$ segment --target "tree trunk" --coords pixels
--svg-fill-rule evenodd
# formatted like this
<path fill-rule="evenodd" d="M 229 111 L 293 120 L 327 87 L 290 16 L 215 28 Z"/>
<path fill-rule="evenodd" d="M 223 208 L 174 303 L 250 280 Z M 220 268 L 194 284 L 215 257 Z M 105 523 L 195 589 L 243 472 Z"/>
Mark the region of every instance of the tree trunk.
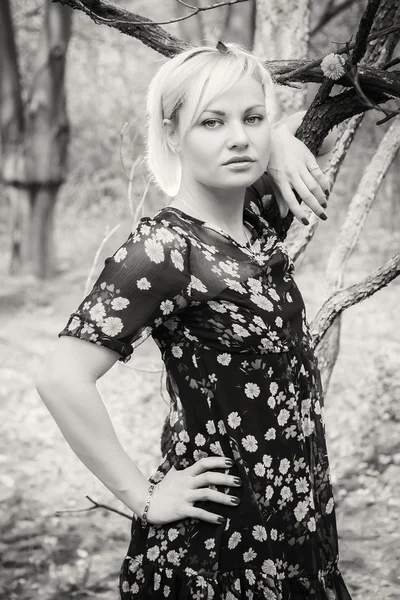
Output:
<path fill-rule="evenodd" d="M 58 192 L 65 176 L 67 158 L 68 134 L 64 81 L 65 59 L 71 32 L 72 12 L 70 8 L 46 2 L 43 25 L 30 89 L 26 106 L 22 105 L 17 52 L 13 30 L 9 0 L 4 0 L 0 4 L 0 87 L 3 91 L 0 112 L 2 147 L 2 177 L 5 192 L 10 204 L 11 257 L 10 262 L 10 272 L 14 274 L 31 273 L 41 278 L 51 277 L 56 269 L 53 236 L 53 215 Z"/>
<path fill-rule="evenodd" d="M 25 189 L 18 188 L 14 185 L 10 185 L 6 181 L 20 181 L 23 172 L 24 154 L 24 112 L 21 94 L 19 68 L 9 0 L 3 0 L 0 4 L 0 91 L 1 95 L 0 108 L 0 128 L 2 147 L 2 178 L 5 192 L 10 204 L 11 258 L 11 271 L 16 273 L 19 269 L 19 265 L 27 261 L 29 254 L 24 254 L 25 247 L 22 240 L 29 238 L 29 231 L 26 226 L 29 221 L 30 208 L 28 196 Z"/>
<path fill-rule="evenodd" d="M 256 25 L 253 50 L 265 60 L 287 60 L 299 58 L 306 59 L 308 55 L 308 48 L 310 33 L 310 15 L 309 0 L 256 0 Z M 303 109 L 305 103 L 307 90 L 305 85 L 302 89 L 297 90 L 290 87 L 282 87 L 278 89 L 279 105 L 283 115 Z"/>

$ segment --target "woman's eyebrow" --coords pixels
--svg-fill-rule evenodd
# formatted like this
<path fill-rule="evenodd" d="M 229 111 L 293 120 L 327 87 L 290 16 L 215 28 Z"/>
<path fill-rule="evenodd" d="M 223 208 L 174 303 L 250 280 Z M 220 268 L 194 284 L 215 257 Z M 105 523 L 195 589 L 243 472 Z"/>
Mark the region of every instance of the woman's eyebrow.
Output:
<path fill-rule="evenodd" d="M 208 109 L 207 109 L 202 112 L 210 112 L 223 116 L 226 114 L 224 111 Z M 256 108 L 261 107 L 265 108 L 265 105 L 263 104 L 257 104 L 247 108 L 244 112 L 246 113 Z"/>

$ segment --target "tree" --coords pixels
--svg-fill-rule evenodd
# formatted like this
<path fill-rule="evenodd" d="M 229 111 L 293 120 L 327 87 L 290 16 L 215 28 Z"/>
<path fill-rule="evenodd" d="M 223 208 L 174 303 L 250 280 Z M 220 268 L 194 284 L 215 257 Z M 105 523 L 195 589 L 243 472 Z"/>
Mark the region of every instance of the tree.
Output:
<path fill-rule="evenodd" d="M 315 154 L 326 135 L 334 126 L 344 122 L 329 168 L 332 185 L 365 111 L 375 109 L 384 112 L 385 116 L 379 123 L 383 123 L 395 117 L 399 111 L 388 110 L 384 105 L 387 101 L 400 96 L 400 72 L 389 70 L 400 61 L 392 58 L 400 33 L 400 5 L 392 0 L 368 0 L 354 42 L 348 42 L 338 51 L 317 60 L 281 58 L 278 51 L 279 41 L 272 45 L 271 52 L 277 52 L 264 61 L 278 83 L 287 86 L 310 82 L 321 84 L 296 134 Z M 331 277 L 328 282 L 326 300 L 311 325 L 311 332 L 319 360 L 323 384 L 326 391 L 339 348 L 340 316 L 343 311 L 386 285 L 400 273 L 400 254 L 396 255 L 379 269 L 364 280 L 346 289 L 342 287 L 343 268 L 353 248 L 370 205 L 376 195 L 383 177 L 400 145 L 399 122 L 396 118 L 386 135 L 360 183 L 359 189 L 349 206 L 348 217 L 340 236 L 338 246 L 332 250 L 330 265 Z M 145 44 L 165 56 L 170 57 L 185 49 L 187 43 L 174 37 L 149 19 L 134 14 L 106 0 L 56 0 L 61 3 L 84 12 L 97 23 L 105 24 L 140 40 Z M 291 211 L 282 219 L 274 197 L 264 197 L 267 218 L 280 239 L 284 240 L 290 230 L 296 232 L 292 239 L 288 238 L 288 249 L 294 260 L 300 260 L 316 229 L 318 218 L 312 218 L 310 228 L 296 229 Z M 308 4 L 303 0 L 287 0 L 284 4 L 259 0 L 255 40 L 258 50 L 265 52 L 263 37 L 274 38 L 267 24 L 273 20 L 273 10 L 282 10 L 282 5 L 298 13 L 300 22 L 298 42 L 305 40 L 302 52 L 306 55 L 306 42 L 309 31 L 308 18 Z M 192 15 L 227 4 L 223 2 L 218 5 L 192 7 Z M 168 419 L 163 431 L 162 450 L 164 455 L 168 441 Z M 296 101 L 300 107 L 304 92 L 299 92 Z M 285 28 L 290 36 L 294 36 L 293 27 Z M 334 88 L 336 83 L 344 88 L 338 92 Z"/>
<path fill-rule="evenodd" d="M 280 0 L 272 0 L 267 2 L 263 0 L 257 0 L 257 15 L 255 31 L 254 51 L 269 62 L 295 59 L 299 55 L 306 59 L 308 55 L 308 48 L 310 24 L 310 9 L 308 0 L 291 0 L 284 2 Z M 303 109 L 306 95 L 306 88 L 295 89 L 288 87 L 283 87 L 278 90 L 279 103 L 284 114 Z"/>
<path fill-rule="evenodd" d="M 58 192 L 65 177 L 69 135 L 64 84 L 65 58 L 71 32 L 72 12 L 70 8 L 48 2 L 44 6 L 44 15 L 39 44 L 35 58 L 31 85 L 24 104 L 19 69 L 19 63 L 9 0 L 1 0 L 0 5 L 0 126 L 2 161 L 1 173 L 3 187 L 10 206 L 10 240 L 11 250 L 10 273 L 15 274 L 32 273 L 41 278 L 50 277 L 55 271 L 55 248 L 53 238 L 53 215 Z"/>

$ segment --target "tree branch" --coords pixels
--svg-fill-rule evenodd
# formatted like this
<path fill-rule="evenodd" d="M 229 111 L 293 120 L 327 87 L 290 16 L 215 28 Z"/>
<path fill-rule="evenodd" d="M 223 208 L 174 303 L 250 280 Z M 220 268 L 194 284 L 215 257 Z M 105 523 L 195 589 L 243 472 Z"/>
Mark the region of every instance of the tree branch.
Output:
<path fill-rule="evenodd" d="M 380 6 L 381 0 L 369 0 L 366 8 L 361 18 L 358 30 L 356 35 L 355 46 L 352 54 L 351 61 L 353 65 L 358 64 L 364 56 L 367 50 L 368 38 L 372 28 L 376 14 Z"/>
<path fill-rule="evenodd" d="M 342 12 L 357 2 L 357 0 L 345 0 L 339 4 L 333 5 L 333 2 L 330 2 L 324 12 L 320 17 L 316 25 L 311 29 L 310 33 L 310 37 L 312 37 L 322 29 L 326 24 L 337 16 Z"/>
<path fill-rule="evenodd" d="M 369 109 L 362 98 L 354 91 L 348 90 L 335 96 L 325 97 L 323 102 L 320 101 L 320 91 L 317 95 L 307 112 L 296 134 L 299 139 L 305 143 L 312 152 L 316 154 L 323 140 L 332 127 L 349 118 L 362 113 Z M 390 35 L 384 39 L 378 37 L 375 44 L 369 44 L 366 52 L 362 59 L 363 63 L 375 63 L 379 65 L 387 63 L 391 56 L 399 37 L 400 13 L 400 7 L 389 0 L 380 0 L 379 10 L 376 15 L 369 40 L 379 32 L 393 26 L 394 22 L 397 30 L 395 39 Z M 285 239 L 294 217 L 291 211 L 283 219 L 280 215 L 279 208 L 274 197 L 266 209 L 266 218 L 276 230 L 281 240 Z M 380 104 L 389 100 L 390 96 L 377 90 L 369 92 L 369 100 L 373 103 Z M 297 201 L 301 202 L 299 196 Z"/>
<path fill-rule="evenodd" d="M 99 503 L 92 499 L 86 494 L 86 498 L 91 502 L 93 506 L 85 509 L 67 509 L 54 511 L 56 516 L 67 513 L 72 513 L 87 512 L 101 508 L 108 510 L 126 518 L 130 520 L 132 519 L 132 516 L 124 512 L 107 505 Z"/>
<path fill-rule="evenodd" d="M 312 336 L 314 344 L 318 345 L 327 331 L 341 313 L 346 309 L 369 297 L 395 279 L 400 273 L 400 253 L 398 253 L 378 269 L 362 281 L 347 288 L 338 291 L 325 302 L 310 325 L 310 332 Z"/>
<path fill-rule="evenodd" d="M 130 12 L 106 0 L 52 0 L 82 11 L 90 17 L 94 22 L 110 26 L 125 34 L 140 40 L 146 45 L 161 54 L 169 58 L 191 46 L 190 43 L 173 36 L 149 19 Z M 263 61 L 277 83 L 288 84 L 297 82 L 302 83 L 312 82 L 321 83 L 325 78 L 320 67 L 323 57 L 312 61 L 302 59 L 285 61 Z M 374 69 L 368 66 L 359 67 L 359 85 L 368 92 L 370 88 L 379 89 L 395 97 L 400 97 L 400 74 L 396 72 L 385 72 L 381 69 Z M 400 24 L 382 29 L 369 36 L 369 41 L 385 36 L 400 29 Z M 353 87 L 353 82 L 350 76 L 346 75 L 335 83 L 347 87 Z M 355 46 L 350 44 L 336 52 L 342 54 Z M 205 8 L 209 9 L 225 5 L 228 3 L 220 3 Z"/>
<path fill-rule="evenodd" d="M 388 130 L 380 143 L 376 152 L 364 172 L 360 182 L 350 204 L 336 244 L 333 248 L 326 268 L 327 278 L 327 295 L 330 295 L 342 286 L 345 266 L 353 252 L 372 204 L 376 197 L 384 177 L 400 147 L 400 120 L 398 117 Z"/>
<path fill-rule="evenodd" d="M 361 22 L 363 26 L 364 37 L 357 37 L 355 50 L 359 56 L 367 35 L 369 45 L 363 60 L 364 65 L 359 67 L 360 84 L 368 93 L 369 100 L 376 104 L 384 103 L 399 93 L 400 83 L 400 74 L 380 70 L 379 74 L 370 66 L 366 67 L 365 62 L 387 62 L 399 37 L 400 21 L 398 17 L 399 8 L 390 0 L 370 0 Z M 133 14 L 107 0 L 53 0 L 81 10 L 87 14 L 96 22 L 104 23 L 140 40 L 145 44 L 167 57 L 173 56 L 191 45 L 181 41 L 168 33 L 150 20 Z M 317 102 L 308 110 L 297 135 L 315 154 L 330 129 L 341 122 L 364 112 L 369 108 L 356 92 L 348 90 L 332 98 L 325 93 L 324 102 Z M 263 61 L 274 76 L 292 71 L 291 76 L 295 80 L 299 81 L 318 79 L 323 82 L 324 77 L 319 65 L 321 60 L 317 64 L 311 62 L 300 64 L 295 61 Z M 277 204 L 274 199 L 267 208 L 267 218 L 276 230 L 279 236 L 284 239 L 293 220 L 293 215 L 290 211 L 283 220 L 280 216 Z M 351 77 L 346 76 L 335 83 L 352 86 Z M 339 52 L 348 52 L 350 46 L 348 45 Z M 372 15 L 376 18 L 372 27 Z M 376 40 L 376 44 L 371 44 L 371 40 Z M 301 73 L 297 69 L 301 65 Z M 364 85 L 364 75 L 367 80 Z"/>
<path fill-rule="evenodd" d="M 122 33 L 138 39 L 148 46 L 166 56 L 170 57 L 186 48 L 189 44 L 166 32 L 160 25 L 166 25 L 186 20 L 202 12 L 225 6 L 229 6 L 248 1 L 246 0 L 227 0 L 209 6 L 199 7 L 194 7 L 188 4 L 180 3 L 193 10 L 190 14 L 165 21 L 157 22 L 129 11 L 108 0 L 52 0 L 82 11 L 90 17 L 96 24 L 104 24 L 116 29 Z"/>

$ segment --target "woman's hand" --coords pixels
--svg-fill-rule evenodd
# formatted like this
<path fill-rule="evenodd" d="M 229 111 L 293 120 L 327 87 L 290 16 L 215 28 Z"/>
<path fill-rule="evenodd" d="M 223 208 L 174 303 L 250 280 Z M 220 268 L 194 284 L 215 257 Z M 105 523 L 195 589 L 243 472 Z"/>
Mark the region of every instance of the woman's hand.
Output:
<path fill-rule="evenodd" d="M 209 487 L 209 485 L 231 487 L 241 487 L 240 478 L 212 470 L 218 468 L 227 470 L 231 467 L 226 462 L 225 458 L 218 456 L 209 456 L 200 459 L 192 465 L 182 470 L 176 470 L 173 465 L 161 481 L 155 487 L 154 494 L 151 499 L 147 516 L 147 521 L 151 524 L 160 525 L 189 517 L 199 519 L 217 525 L 221 516 L 194 505 L 199 501 L 209 501 L 233 507 L 240 503 L 240 498 L 217 491 Z M 237 499 L 233 503 L 232 498 Z"/>
<path fill-rule="evenodd" d="M 316 158 L 303 142 L 297 139 L 294 135 L 305 113 L 305 111 L 291 115 L 278 123 L 271 131 L 271 153 L 267 168 L 268 176 L 268 181 L 276 198 L 280 211 L 281 217 L 285 217 L 290 210 L 297 219 L 301 221 L 304 217 L 307 221 L 308 211 L 297 201 L 294 191 L 299 195 L 304 203 L 319 217 L 325 214 L 324 209 L 327 205 L 327 196 L 329 192 L 329 179 L 322 171 L 318 162 L 326 163 L 332 150 L 336 136 L 334 132 L 324 142 L 324 147 L 320 156 Z"/>

